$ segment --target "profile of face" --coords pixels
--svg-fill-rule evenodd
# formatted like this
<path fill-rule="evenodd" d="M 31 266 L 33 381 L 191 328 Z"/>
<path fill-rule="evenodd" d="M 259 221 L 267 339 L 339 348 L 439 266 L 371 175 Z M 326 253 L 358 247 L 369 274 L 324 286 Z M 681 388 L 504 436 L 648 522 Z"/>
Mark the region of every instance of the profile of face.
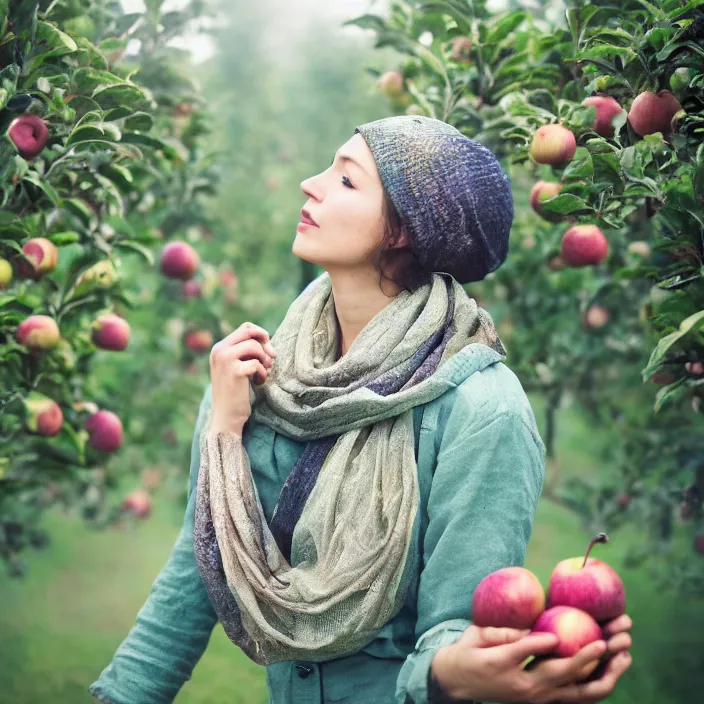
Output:
<path fill-rule="evenodd" d="M 292 251 L 296 256 L 319 266 L 333 275 L 338 272 L 365 271 L 373 269 L 371 258 L 372 254 L 382 242 L 384 233 L 384 221 L 382 212 L 383 192 L 382 182 L 372 153 L 363 137 L 355 133 L 338 151 L 330 167 L 325 171 L 302 182 L 300 186 L 309 199 L 302 207 L 317 226 L 299 224 Z M 402 246 L 405 237 L 396 244 Z"/>

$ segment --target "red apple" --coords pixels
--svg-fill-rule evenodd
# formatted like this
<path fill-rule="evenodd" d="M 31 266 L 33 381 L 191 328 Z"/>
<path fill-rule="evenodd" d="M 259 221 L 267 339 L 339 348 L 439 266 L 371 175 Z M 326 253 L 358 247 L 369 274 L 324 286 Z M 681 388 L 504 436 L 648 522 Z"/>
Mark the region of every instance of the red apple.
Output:
<path fill-rule="evenodd" d="M 163 470 L 158 467 L 147 467 L 141 471 L 141 483 L 144 488 L 151 491 L 158 489 L 163 480 Z"/>
<path fill-rule="evenodd" d="M 57 435 L 61 429 L 63 422 L 63 414 L 59 405 L 51 399 L 46 398 L 44 399 L 29 399 L 25 400 L 25 407 L 28 413 L 26 421 L 27 428 L 32 432 L 45 436 L 50 437 Z"/>
<path fill-rule="evenodd" d="M 531 155 L 535 162 L 542 164 L 549 164 L 556 167 L 564 166 L 573 158 L 576 151 L 576 140 L 574 134 L 569 130 L 558 124 L 549 124 L 538 128 L 533 137 L 531 148 Z"/>
<path fill-rule="evenodd" d="M 38 156 L 44 148 L 49 137 L 49 131 L 42 118 L 37 115 L 27 114 L 18 117 L 11 123 L 7 133 L 9 138 L 15 146 L 20 156 L 27 160 L 31 160 Z"/>
<path fill-rule="evenodd" d="M 649 257 L 651 253 L 651 248 L 648 242 L 642 241 L 634 241 L 629 243 L 626 250 L 630 253 L 640 257 L 645 258 Z"/>
<path fill-rule="evenodd" d="M 202 286 L 200 282 L 193 280 L 189 280 L 184 282 L 183 287 L 183 294 L 185 298 L 194 298 L 202 296 Z"/>
<path fill-rule="evenodd" d="M 210 351 L 214 343 L 212 334 L 207 330 L 193 330 L 186 333 L 184 339 L 184 343 L 188 349 L 194 352 L 205 352 Z"/>
<path fill-rule="evenodd" d="M 698 362 L 686 362 L 684 366 L 687 372 L 694 376 L 701 376 L 704 372 L 704 363 L 696 361 Z"/>
<path fill-rule="evenodd" d="M 540 180 L 535 183 L 530 192 L 529 201 L 532 208 L 537 213 L 547 220 L 558 220 L 562 217 L 558 214 L 552 214 L 541 212 L 541 203 L 554 197 L 559 193 L 562 188 L 562 184 Z"/>
<path fill-rule="evenodd" d="M 399 96 L 405 91 L 403 75 L 397 71 L 388 71 L 381 75 L 378 80 L 378 86 L 383 94 L 389 97 Z"/>
<path fill-rule="evenodd" d="M 659 385 L 665 385 L 673 383 L 678 378 L 670 372 L 666 371 L 659 371 L 655 372 L 651 378 L 652 383 Z"/>
<path fill-rule="evenodd" d="M 533 249 L 537 244 L 537 239 L 532 233 L 528 233 L 522 238 L 521 242 L 521 246 L 526 249 Z"/>
<path fill-rule="evenodd" d="M 18 258 L 16 265 L 18 275 L 24 278 L 30 278 L 34 280 L 39 280 L 46 274 L 54 270 L 58 263 L 59 254 L 57 248 L 52 242 L 45 238 L 40 237 L 31 239 L 23 245 L 23 251 L 26 258 Z"/>
<path fill-rule="evenodd" d="M 568 606 L 554 606 L 544 611 L 532 629 L 532 633 L 550 633 L 555 635 L 559 640 L 558 644 L 553 652 L 555 656 L 567 658 L 574 656 L 584 647 L 593 642 L 602 640 L 602 629 L 592 616 L 580 609 Z M 600 660 L 596 659 L 583 667 L 578 674 L 578 679 L 582 680 L 589 676 L 599 664 Z"/>
<path fill-rule="evenodd" d="M 584 326 L 591 329 L 599 329 L 603 327 L 608 323 L 610 316 L 610 311 L 602 305 L 594 304 L 588 308 L 584 316 Z"/>
<path fill-rule="evenodd" d="M 115 314 L 111 313 L 106 313 L 98 317 L 93 325 L 92 336 L 92 340 L 95 345 L 101 349 L 119 351 L 126 349 L 130 336 L 130 327 L 127 321 Z"/>
<path fill-rule="evenodd" d="M 120 418 L 115 414 L 109 411 L 101 410 L 89 417 L 86 421 L 84 426 L 89 434 L 89 445 L 95 449 L 104 452 L 112 452 L 118 449 L 123 443 L 123 427 Z"/>
<path fill-rule="evenodd" d="M 700 555 L 704 555 L 704 533 L 696 535 L 694 541 L 694 548 L 696 553 Z"/>
<path fill-rule="evenodd" d="M 593 225 L 574 225 L 567 230 L 562 238 L 560 256 L 566 265 L 572 267 L 581 267 L 599 264 L 605 260 L 609 252 L 609 247 L 607 239 L 599 228 Z"/>
<path fill-rule="evenodd" d="M 568 606 L 583 610 L 599 622 L 611 620 L 625 613 L 625 589 L 622 581 L 614 569 L 603 561 L 588 557 L 589 553 L 596 542 L 608 542 L 608 536 L 600 532 L 590 543 L 585 557 L 570 558 L 559 562 L 553 570 L 548 587 L 547 598 L 548 609 L 555 606 Z"/>
<path fill-rule="evenodd" d="M 122 503 L 122 510 L 130 512 L 139 518 L 144 518 L 148 517 L 151 511 L 151 498 L 148 492 L 143 489 L 138 489 L 129 493 L 124 499 Z"/>
<path fill-rule="evenodd" d="M 620 507 L 625 509 L 629 506 L 632 500 L 632 496 L 627 494 L 623 494 L 618 497 L 617 501 Z"/>
<path fill-rule="evenodd" d="M 454 61 L 467 64 L 471 62 L 470 52 L 472 47 L 472 42 L 470 38 L 465 36 L 457 36 L 452 39 L 451 45 L 450 58 Z"/>
<path fill-rule="evenodd" d="M 634 132 L 640 136 L 661 132 L 665 135 L 671 131 L 671 120 L 682 108 L 676 97 L 669 90 L 662 90 L 657 93 L 646 91 L 639 94 L 633 101 L 628 116 L 628 120 Z"/>
<path fill-rule="evenodd" d="M 4 290 L 11 281 L 13 276 L 13 270 L 11 264 L 8 260 L 0 258 L 0 290 Z"/>
<path fill-rule="evenodd" d="M 17 327 L 16 334 L 17 341 L 31 350 L 37 352 L 50 349 L 56 346 L 60 339 L 60 332 L 56 321 L 48 316 L 44 315 L 33 315 L 26 319 Z"/>
<path fill-rule="evenodd" d="M 168 277 L 183 280 L 187 280 L 193 277 L 200 265 L 200 259 L 198 254 L 188 243 L 181 241 L 175 241 L 167 244 L 161 254 L 160 265 L 162 273 Z"/>
<path fill-rule="evenodd" d="M 557 255 L 550 258 L 547 265 L 550 270 L 556 271 L 561 270 L 565 268 L 565 263 L 559 255 Z"/>
<path fill-rule="evenodd" d="M 481 580 L 474 592 L 472 600 L 472 622 L 478 626 L 509 627 L 519 629 L 531 628 L 545 608 L 545 593 L 537 577 L 526 568 L 514 566 L 496 570 Z"/>
<path fill-rule="evenodd" d="M 599 95 L 589 97 L 582 101 L 582 106 L 592 106 L 596 108 L 596 119 L 593 128 L 596 133 L 603 137 L 612 137 L 614 133 L 613 118 L 625 111 L 614 98 L 606 95 L 598 94 Z"/>

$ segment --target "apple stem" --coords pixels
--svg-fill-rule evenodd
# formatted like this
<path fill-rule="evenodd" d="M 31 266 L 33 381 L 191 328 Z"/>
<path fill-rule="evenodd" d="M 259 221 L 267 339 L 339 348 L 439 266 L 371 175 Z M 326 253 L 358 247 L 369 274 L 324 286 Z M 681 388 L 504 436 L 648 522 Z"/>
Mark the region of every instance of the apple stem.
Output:
<path fill-rule="evenodd" d="M 607 543 L 609 540 L 608 535 L 604 533 L 598 533 L 595 537 L 590 543 L 587 550 L 582 567 L 585 567 L 590 553 L 593 547 L 597 543 Z"/>

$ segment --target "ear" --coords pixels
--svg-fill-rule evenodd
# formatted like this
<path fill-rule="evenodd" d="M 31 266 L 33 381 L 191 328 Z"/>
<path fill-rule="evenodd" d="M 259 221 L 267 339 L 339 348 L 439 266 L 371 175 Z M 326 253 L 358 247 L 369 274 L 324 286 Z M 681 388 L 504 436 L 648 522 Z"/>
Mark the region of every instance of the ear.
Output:
<path fill-rule="evenodd" d="M 397 248 L 410 247 L 410 242 L 408 238 L 405 230 L 402 231 L 398 239 L 391 247 L 392 249 Z"/>

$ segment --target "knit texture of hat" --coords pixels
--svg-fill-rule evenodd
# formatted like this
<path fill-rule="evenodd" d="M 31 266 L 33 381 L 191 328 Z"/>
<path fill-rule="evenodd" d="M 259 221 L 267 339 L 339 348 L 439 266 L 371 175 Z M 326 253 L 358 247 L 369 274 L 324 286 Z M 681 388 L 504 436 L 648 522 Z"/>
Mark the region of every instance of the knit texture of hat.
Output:
<path fill-rule="evenodd" d="M 380 119 L 355 127 L 355 133 L 361 134 L 373 155 L 381 180 L 400 216 L 412 248 L 422 266 L 428 271 L 449 273 L 461 284 L 480 280 L 500 266 L 507 256 L 510 230 L 514 214 L 510 182 L 493 153 L 478 142 L 467 137 L 454 127 L 440 120 L 424 116 L 402 115 Z"/>

